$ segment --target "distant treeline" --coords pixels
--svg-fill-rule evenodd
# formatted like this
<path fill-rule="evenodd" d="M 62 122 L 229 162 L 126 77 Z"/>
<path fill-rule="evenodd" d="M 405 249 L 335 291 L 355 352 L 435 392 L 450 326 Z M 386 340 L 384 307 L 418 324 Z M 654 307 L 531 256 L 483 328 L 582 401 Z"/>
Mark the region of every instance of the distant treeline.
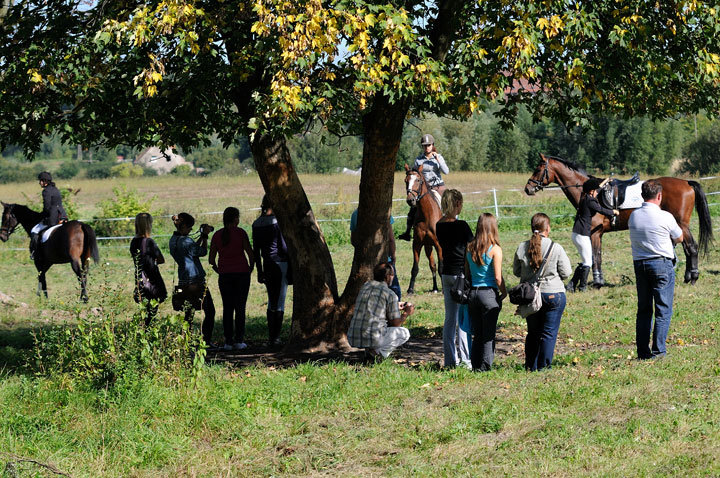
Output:
<path fill-rule="evenodd" d="M 420 151 L 419 138 L 424 133 L 432 134 L 450 169 L 456 171 L 527 172 L 536 166 L 540 152 L 576 161 L 592 171 L 623 174 L 637 170 L 650 174 L 665 174 L 674 169 L 692 174 L 708 174 L 720 172 L 720 124 L 701 115 L 668 120 L 599 118 L 594 121 L 594 129 L 587 131 L 578 128 L 568 131 L 564 125 L 546 120 L 535 123 L 527 112 L 521 110 L 512 129 L 501 128 L 491 109 L 476 114 L 467 122 L 432 116 L 409 119 L 405 129 L 397 160 L 397 169 L 401 171 L 404 163 L 412 164 Z M 297 169 L 300 173 L 335 173 L 343 168 L 356 169 L 361 166 L 362 138 L 354 136 L 339 138 L 328 134 L 319 124 L 306 133 L 289 139 L 289 147 Z M 150 174 L 155 172 L 115 167 L 119 156 L 132 160 L 140 151 L 125 147 L 110 150 L 102 148 L 81 149 L 82 163 L 78 162 L 78 146 L 64 144 L 55 137 L 47 137 L 36 157 L 37 161 L 64 160 L 58 167 L 61 175 L 68 179 L 75 176 L 104 177 Z M 181 153 L 205 174 L 236 174 L 254 168 L 247 139 L 241 138 L 227 149 L 214 139 L 209 145 Z M 10 147 L 3 151 L 0 163 L 0 182 L 27 180 L 39 166 L 17 164 L 22 158 L 22 150 Z M 176 174 L 193 174 L 187 166 L 178 170 Z"/>

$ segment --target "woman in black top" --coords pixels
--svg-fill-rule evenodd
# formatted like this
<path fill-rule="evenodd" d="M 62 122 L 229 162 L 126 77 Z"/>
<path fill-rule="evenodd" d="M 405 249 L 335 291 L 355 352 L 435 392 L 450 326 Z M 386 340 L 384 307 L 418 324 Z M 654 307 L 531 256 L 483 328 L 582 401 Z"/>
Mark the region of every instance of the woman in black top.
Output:
<path fill-rule="evenodd" d="M 570 291 L 584 291 L 587 287 L 587 281 L 592 265 L 591 225 L 593 216 L 598 213 L 611 217 L 620 213 L 616 210 L 610 210 L 600 205 L 596 198 L 601 182 L 600 178 L 590 178 L 583 184 L 583 188 L 571 236 L 571 238 L 577 249 L 581 259 L 577 266 L 570 282 L 566 288 Z"/>
<path fill-rule="evenodd" d="M 151 239 L 152 217 L 149 213 L 141 213 L 136 216 L 135 223 L 136 236 L 130 242 L 130 252 L 135 265 L 135 287 L 134 298 L 136 302 L 143 303 L 146 309 L 145 322 L 148 326 L 156 314 L 160 303 L 166 299 L 167 291 L 159 270 L 158 265 L 165 262 L 164 258 L 156 243 Z"/>
<path fill-rule="evenodd" d="M 461 306 L 452 299 L 450 292 L 457 276 L 464 272 L 465 253 L 467 244 L 473 237 L 472 231 L 466 221 L 456 219 L 462 209 L 463 201 L 462 195 L 457 189 L 446 189 L 443 194 L 441 203 L 443 216 L 436 224 L 436 234 L 443 253 L 443 260 L 441 274 L 445 308 L 445 320 L 443 330 L 444 367 L 451 367 L 462 365 L 471 369 L 470 353 L 468 342 L 468 331 L 459 327 Z M 456 337 L 458 344 L 456 349 Z"/>

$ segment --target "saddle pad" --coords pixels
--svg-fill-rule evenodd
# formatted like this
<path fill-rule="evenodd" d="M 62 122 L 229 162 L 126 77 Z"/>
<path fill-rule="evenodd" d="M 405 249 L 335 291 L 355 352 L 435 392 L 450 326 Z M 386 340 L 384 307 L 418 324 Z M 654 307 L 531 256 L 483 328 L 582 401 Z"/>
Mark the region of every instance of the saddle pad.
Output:
<path fill-rule="evenodd" d="M 61 224 L 60 224 L 53 226 L 46 229 L 42 232 L 41 238 L 41 242 L 46 242 L 50 237 L 53 231 L 61 226 Z"/>
<path fill-rule="evenodd" d="M 442 209 L 441 202 L 441 196 L 439 192 L 437 190 L 433 189 L 431 191 L 433 194 L 433 196 L 439 207 Z"/>
<path fill-rule="evenodd" d="M 641 187 L 644 181 L 640 181 L 635 184 L 628 186 L 625 191 L 625 195 L 624 202 L 618 206 L 618 209 L 632 209 L 641 208 L 643 201 L 641 194 Z"/>

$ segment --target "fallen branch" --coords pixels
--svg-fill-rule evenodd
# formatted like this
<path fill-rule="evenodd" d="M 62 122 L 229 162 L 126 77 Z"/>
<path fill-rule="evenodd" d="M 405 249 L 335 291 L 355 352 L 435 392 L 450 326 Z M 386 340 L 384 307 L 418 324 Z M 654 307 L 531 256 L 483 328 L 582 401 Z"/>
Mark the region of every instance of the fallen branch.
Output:
<path fill-rule="evenodd" d="M 71 475 L 62 471 L 50 464 L 44 463 L 34 459 L 23 457 L 10 453 L 0 452 L 0 454 L 10 459 L 6 464 L 4 472 L 11 476 L 19 476 L 14 465 L 22 463 L 30 463 L 44 468 L 57 475 L 71 477 Z"/>

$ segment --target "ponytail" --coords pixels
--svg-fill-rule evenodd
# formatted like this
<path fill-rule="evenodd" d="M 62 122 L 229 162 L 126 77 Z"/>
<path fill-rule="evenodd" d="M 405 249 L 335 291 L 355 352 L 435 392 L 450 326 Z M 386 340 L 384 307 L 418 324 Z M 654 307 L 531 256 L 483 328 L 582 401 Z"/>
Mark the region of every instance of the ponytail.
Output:
<path fill-rule="evenodd" d="M 530 239 L 527 253 L 529 257 L 529 263 L 534 270 L 538 270 L 542 262 L 542 233 L 548 230 L 550 223 L 549 217 L 543 213 L 536 213 L 531 220 L 532 237 Z"/>

